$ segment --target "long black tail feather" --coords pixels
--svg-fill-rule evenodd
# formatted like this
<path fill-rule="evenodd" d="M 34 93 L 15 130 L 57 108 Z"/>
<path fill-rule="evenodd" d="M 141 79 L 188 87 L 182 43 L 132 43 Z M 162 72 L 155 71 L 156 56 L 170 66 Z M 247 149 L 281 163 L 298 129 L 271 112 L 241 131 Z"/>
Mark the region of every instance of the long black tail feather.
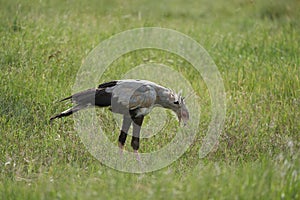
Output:
<path fill-rule="evenodd" d="M 90 89 L 74 94 L 59 101 L 60 102 L 67 100 L 70 100 L 77 105 L 60 113 L 51 117 L 50 122 L 57 118 L 60 118 L 68 116 L 80 110 L 88 107 L 89 106 L 96 106 L 103 107 L 110 106 L 111 104 L 111 93 L 107 93 L 104 88 L 99 88 L 95 89 Z"/>
<path fill-rule="evenodd" d="M 59 118 L 65 117 L 70 115 L 86 107 L 87 106 L 83 106 L 77 105 L 60 113 L 51 117 L 50 120 L 51 123 L 54 119 Z"/>

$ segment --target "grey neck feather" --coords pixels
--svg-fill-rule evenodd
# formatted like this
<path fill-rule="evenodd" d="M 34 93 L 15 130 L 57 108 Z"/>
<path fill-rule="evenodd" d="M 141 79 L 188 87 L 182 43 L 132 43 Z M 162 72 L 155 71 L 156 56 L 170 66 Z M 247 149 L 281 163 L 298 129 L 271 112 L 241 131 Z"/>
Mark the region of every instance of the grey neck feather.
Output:
<path fill-rule="evenodd" d="M 156 104 L 168 109 L 170 109 L 176 112 L 176 111 L 178 108 L 178 107 L 174 102 L 175 99 L 170 99 L 170 96 L 172 92 L 170 89 L 160 86 L 156 86 L 155 88 L 157 95 Z"/>

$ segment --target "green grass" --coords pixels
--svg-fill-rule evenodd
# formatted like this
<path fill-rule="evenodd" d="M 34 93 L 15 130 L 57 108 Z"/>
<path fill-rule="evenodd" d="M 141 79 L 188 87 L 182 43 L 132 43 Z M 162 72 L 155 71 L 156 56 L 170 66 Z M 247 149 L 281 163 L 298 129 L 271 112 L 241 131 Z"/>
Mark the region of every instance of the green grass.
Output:
<path fill-rule="evenodd" d="M 259 1 L 178 1 L 86 1 L 8 1 L 0 0 L 0 36 L 1 40 L 0 59 L 0 199 L 197 199 L 300 199 L 300 175 L 300 82 L 299 78 L 300 72 L 300 29 L 299 14 L 300 4 L 297 0 Z M 145 174 L 127 174 L 110 169 L 91 156 L 74 130 L 72 118 L 56 121 L 51 127 L 48 122 L 49 117 L 55 113 L 64 109 L 65 105 L 52 103 L 70 94 L 75 80 L 77 71 L 88 54 L 97 44 L 115 34 L 132 28 L 154 26 L 174 29 L 190 36 L 200 43 L 208 52 L 217 65 L 222 76 L 226 90 L 227 108 L 225 127 L 219 141 L 219 148 L 199 161 L 198 152 L 209 123 L 210 99 L 204 83 L 195 74 L 187 63 L 174 55 L 159 51 L 151 50 L 130 53 L 117 60 L 105 75 L 106 80 L 117 78 L 131 66 L 147 63 L 150 59 L 180 70 L 188 78 L 200 97 L 201 117 L 199 132 L 194 142 L 185 154 L 171 165 L 161 170 Z M 142 139 L 142 151 L 156 149 L 158 144 L 165 144 L 170 138 L 165 134 L 148 141 Z M 117 132 L 110 138 L 116 142 L 118 135 L 117 128 L 110 124 L 106 130 Z M 175 60 L 171 64 L 168 60 Z"/>

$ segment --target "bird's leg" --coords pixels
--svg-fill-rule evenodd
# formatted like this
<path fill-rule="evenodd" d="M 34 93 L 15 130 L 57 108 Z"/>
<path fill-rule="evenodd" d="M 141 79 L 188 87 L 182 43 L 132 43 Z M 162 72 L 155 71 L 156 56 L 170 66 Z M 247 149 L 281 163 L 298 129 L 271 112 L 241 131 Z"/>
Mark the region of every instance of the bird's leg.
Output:
<path fill-rule="evenodd" d="M 119 137 L 118 142 L 121 152 L 123 151 L 125 142 L 126 140 L 128 131 L 131 125 L 132 121 L 131 117 L 129 117 L 124 115 L 123 118 L 123 122 Z"/>
<path fill-rule="evenodd" d="M 140 132 L 144 117 L 145 116 L 139 116 L 141 117 L 133 118 L 134 123 L 133 124 L 133 134 L 132 138 L 131 145 L 133 149 L 135 154 L 136 154 L 137 160 L 140 161 L 140 158 L 138 152 L 139 146 Z"/>
<path fill-rule="evenodd" d="M 124 149 L 124 145 L 127 137 L 127 133 L 122 130 L 121 129 L 118 141 L 118 145 L 120 149 L 120 153 L 122 153 Z"/>

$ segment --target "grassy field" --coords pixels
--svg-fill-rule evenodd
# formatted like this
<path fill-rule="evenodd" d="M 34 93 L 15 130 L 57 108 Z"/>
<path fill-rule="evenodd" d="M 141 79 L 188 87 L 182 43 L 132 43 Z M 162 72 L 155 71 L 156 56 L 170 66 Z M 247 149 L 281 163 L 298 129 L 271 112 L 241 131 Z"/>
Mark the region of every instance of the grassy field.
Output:
<path fill-rule="evenodd" d="M 252 199 L 300 199 L 300 77 L 300 4 L 298 0 L 256 1 L 248 0 L 216 1 L 206 0 L 166 1 L 138 1 L 108 0 L 98 1 L 46 0 L 16 1 L 0 0 L 0 36 L 1 40 L 0 59 L 0 199 Z M 133 28 L 150 26 L 163 27 L 179 31 L 192 37 L 206 49 L 218 67 L 223 79 L 226 91 L 227 107 L 225 127 L 220 139 L 218 148 L 202 160 L 197 157 L 209 121 L 210 103 L 208 94 L 198 76 L 186 67 L 182 72 L 200 96 L 201 108 L 201 118 L 199 132 L 196 139 L 186 153 L 171 165 L 161 170 L 144 174 L 131 174 L 119 172 L 102 164 L 89 153 L 74 130 L 72 118 L 56 121 L 51 127 L 48 120 L 50 116 L 64 109 L 64 105 L 52 103 L 57 100 L 70 95 L 77 71 L 88 54 L 97 44 L 115 34 Z M 114 63 L 111 71 L 106 72 L 106 79 L 117 79 L 120 72 L 128 71 L 128 66 L 147 63 L 149 59 L 178 69 L 182 62 L 165 52 L 149 50 L 126 55 Z M 141 148 L 145 151 L 156 147 L 157 143 L 167 141 L 166 135 L 152 142 L 142 141 Z M 119 132 L 115 129 L 114 139 L 116 142 Z M 112 131 L 113 125 L 108 125 L 107 130 Z M 173 64 L 167 62 L 171 59 L 176 60 Z"/>

